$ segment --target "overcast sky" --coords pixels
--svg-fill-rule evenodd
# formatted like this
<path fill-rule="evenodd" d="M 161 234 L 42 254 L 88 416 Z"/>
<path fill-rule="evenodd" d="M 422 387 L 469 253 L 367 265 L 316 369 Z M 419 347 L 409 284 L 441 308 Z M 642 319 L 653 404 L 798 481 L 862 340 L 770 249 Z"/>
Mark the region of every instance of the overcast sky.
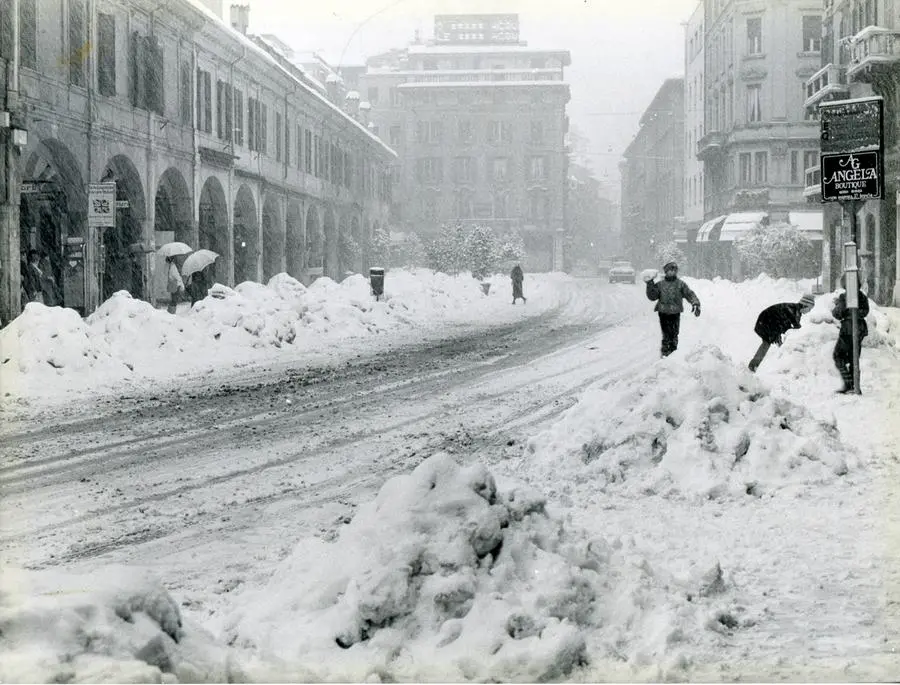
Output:
<path fill-rule="evenodd" d="M 591 165 L 599 178 L 614 187 L 618 186 L 618 161 L 637 129 L 640 116 L 665 78 L 683 75 L 684 22 L 689 18 L 699 0 L 476 0 L 246 0 L 251 5 L 250 28 L 251 33 L 274 33 L 297 50 L 316 50 L 332 64 L 363 64 L 366 57 L 409 43 L 418 27 L 424 39 L 432 35 L 434 13 L 515 12 L 520 15 L 520 37 L 534 47 L 561 48 L 570 50 L 573 64 L 566 70 L 572 96 L 568 106 L 572 124 L 589 139 Z"/>

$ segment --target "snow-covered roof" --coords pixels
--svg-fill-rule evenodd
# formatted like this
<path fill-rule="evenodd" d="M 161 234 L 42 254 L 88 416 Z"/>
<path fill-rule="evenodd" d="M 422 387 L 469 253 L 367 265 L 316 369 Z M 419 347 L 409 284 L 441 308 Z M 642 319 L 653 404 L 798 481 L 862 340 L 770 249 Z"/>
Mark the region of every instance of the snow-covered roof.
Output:
<path fill-rule="evenodd" d="M 364 101 L 360 103 L 360 109 L 363 110 L 367 110 L 371 109 L 371 105 L 369 101 Z"/>
<path fill-rule="evenodd" d="M 425 55 L 460 54 L 539 54 L 543 55 L 552 54 L 570 56 L 570 51 L 563 49 L 542 49 L 524 45 L 410 45 L 408 49 L 409 54 Z"/>
<path fill-rule="evenodd" d="M 272 67 L 297 84 L 340 118 L 342 122 L 355 128 L 392 157 L 396 159 L 397 153 L 380 139 L 372 134 L 367 128 L 348 115 L 325 96 L 309 84 L 300 79 L 264 49 L 258 45 L 250 38 L 232 28 L 212 11 L 197 0 L 179 0 L 202 15 L 249 51 L 265 61 Z"/>
<path fill-rule="evenodd" d="M 398 84 L 396 87 L 406 89 L 424 87 L 428 88 L 443 87 L 480 87 L 485 88 L 517 86 L 542 87 L 552 86 L 557 87 L 568 87 L 569 83 L 565 81 L 555 80 L 542 80 L 538 81 L 530 80 L 523 80 L 521 81 L 458 81 L 436 82 L 409 82 Z"/>
<path fill-rule="evenodd" d="M 345 99 L 354 99 L 358 100 L 360 97 L 358 91 L 352 90 L 346 94 Z"/>

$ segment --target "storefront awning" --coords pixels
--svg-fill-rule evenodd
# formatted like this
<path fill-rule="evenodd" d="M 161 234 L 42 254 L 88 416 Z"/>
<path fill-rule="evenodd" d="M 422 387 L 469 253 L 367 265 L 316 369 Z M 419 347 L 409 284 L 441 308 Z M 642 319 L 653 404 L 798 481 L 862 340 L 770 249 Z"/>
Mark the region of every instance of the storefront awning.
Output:
<path fill-rule="evenodd" d="M 810 240 L 814 241 L 823 239 L 823 213 L 820 211 L 795 211 L 789 213 L 789 223 L 797 228 Z"/>
<path fill-rule="evenodd" d="M 706 222 L 699 228 L 697 235 L 696 242 L 710 242 L 710 234 L 716 229 L 722 226 L 723 223 L 727 217 L 727 215 L 723 215 Z"/>
<path fill-rule="evenodd" d="M 740 239 L 747 233 L 761 224 L 768 215 L 764 212 L 742 212 L 729 214 L 723 223 L 719 240 L 722 242 L 732 242 Z"/>

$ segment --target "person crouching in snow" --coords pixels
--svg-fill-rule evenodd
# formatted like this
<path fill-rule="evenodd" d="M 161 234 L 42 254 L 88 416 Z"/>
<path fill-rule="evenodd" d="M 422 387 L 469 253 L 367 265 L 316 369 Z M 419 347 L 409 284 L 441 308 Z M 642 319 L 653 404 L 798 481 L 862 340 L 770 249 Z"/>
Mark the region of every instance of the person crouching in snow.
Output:
<path fill-rule="evenodd" d="M 185 287 L 175 256 L 170 256 L 165 259 L 168 264 L 167 291 L 170 296 L 170 301 L 166 311 L 172 314 L 176 313 L 178 304 L 182 299 L 185 292 Z"/>
<path fill-rule="evenodd" d="M 766 355 L 771 345 L 782 345 L 784 333 L 791 329 L 799 329 L 801 316 L 811 310 L 814 305 L 814 298 L 807 294 L 797 303 L 785 302 L 772 305 L 762 310 L 756 321 L 754 332 L 763 340 L 748 365 L 751 372 L 755 372 Z"/>
<path fill-rule="evenodd" d="M 842 394 L 855 392 L 852 363 L 853 357 L 853 343 L 851 310 L 847 307 L 846 298 L 846 292 L 842 292 L 836 299 L 831 315 L 840 322 L 840 331 L 833 352 L 833 359 L 843 381 L 843 387 L 837 391 Z M 865 318 L 869 313 L 869 302 L 867 297 L 860 288 L 858 292 L 858 335 L 857 356 L 861 350 L 863 338 L 867 336 L 868 330 Z M 842 275 L 841 280 L 841 285 L 846 288 L 846 275 Z"/>
<path fill-rule="evenodd" d="M 664 276 L 661 280 L 657 273 L 651 270 L 645 273 L 643 277 L 646 283 L 646 296 L 652 301 L 657 301 L 654 311 L 658 312 L 662 335 L 661 356 L 666 357 L 677 349 L 680 326 L 680 318 L 683 311 L 683 299 L 688 300 L 692 306 L 692 313 L 699 318 L 700 312 L 700 301 L 688 285 L 678 277 L 678 265 L 674 262 L 668 262 L 663 268 Z"/>
<path fill-rule="evenodd" d="M 511 277 L 513 293 L 513 305 L 520 297 L 523 301 L 524 305 L 527 301 L 523 294 L 523 290 L 522 288 L 524 277 L 523 271 L 520 265 L 516 264 L 513 268 L 510 275 Z"/>

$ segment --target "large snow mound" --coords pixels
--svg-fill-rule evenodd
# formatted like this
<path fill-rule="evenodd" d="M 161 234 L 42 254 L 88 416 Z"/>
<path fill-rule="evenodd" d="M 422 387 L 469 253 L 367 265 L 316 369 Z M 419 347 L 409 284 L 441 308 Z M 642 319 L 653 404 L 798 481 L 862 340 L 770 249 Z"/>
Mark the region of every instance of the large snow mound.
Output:
<path fill-rule="evenodd" d="M 244 676 L 228 649 L 217 645 L 211 636 L 199 627 L 183 623 L 178 605 L 165 589 L 150 577 L 131 568 L 113 567 L 89 576 L 53 571 L 28 571 L 4 566 L 0 588 L 0 682 L 232 682 Z"/>
<path fill-rule="evenodd" d="M 427 459 L 411 473 L 387 481 L 374 501 L 362 506 L 333 543 L 314 538 L 303 540 L 279 566 L 265 587 L 246 591 L 234 601 L 240 607 L 222 624 L 223 638 L 268 665 L 268 678 L 340 681 L 544 681 L 570 677 L 588 662 L 588 654 L 636 667 L 669 663 L 671 668 L 684 668 L 678 652 L 683 643 L 720 639 L 720 632 L 738 628 L 742 618 L 723 604 L 727 582 L 718 567 L 707 581 L 679 582 L 654 569 L 638 553 L 633 541 L 590 539 L 547 514 L 544 497 L 524 487 L 499 492 L 493 477 L 481 464 L 462 468 L 443 452 Z"/>
<path fill-rule="evenodd" d="M 858 464 L 852 448 L 842 443 L 835 422 L 816 419 L 802 406 L 785 397 L 775 396 L 757 376 L 738 366 L 715 346 L 702 345 L 679 357 L 664 358 L 636 378 L 611 385 L 593 387 L 555 425 L 529 440 L 525 456 L 539 479 L 541 474 L 601 492 L 613 487 L 627 494 L 714 498 L 728 495 L 763 496 L 812 484 L 828 482 L 842 476 Z"/>

